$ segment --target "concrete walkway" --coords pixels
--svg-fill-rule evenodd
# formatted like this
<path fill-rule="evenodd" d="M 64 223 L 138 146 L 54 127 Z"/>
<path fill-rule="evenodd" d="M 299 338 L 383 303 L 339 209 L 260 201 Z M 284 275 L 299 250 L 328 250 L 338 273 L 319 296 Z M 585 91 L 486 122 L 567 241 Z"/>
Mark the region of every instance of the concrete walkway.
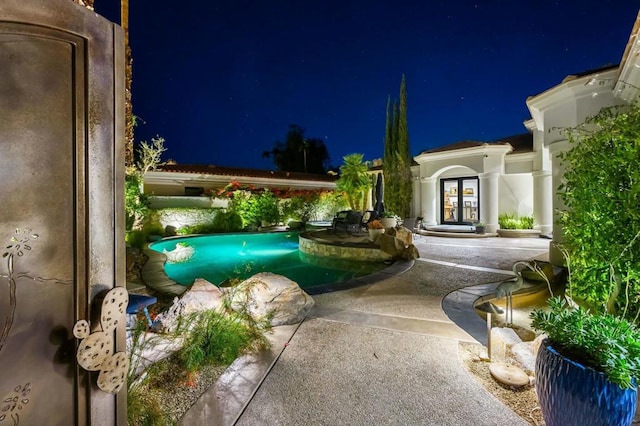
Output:
<path fill-rule="evenodd" d="M 229 412 L 222 418 L 208 417 L 207 425 L 222 419 L 222 424 L 257 425 L 522 425 L 527 423 L 489 394 L 464 369 L 458 355 L 458 341 L 475 342 L 474 338 L 461 327 L 452 322 L 442 309 L 443 297 L 456 290 L 475 285 L 496 283 L 504 279 L 514 261 L 545 256 L 549 241 L 541 239 L 507 239 L 503 238 L 459 239 L 421 236 L 415 242 L 422 256 L 411 269 L 400 275 L 361 287 L 313 296 L 317 304 L 307 319 L 292 332 L 290 340 L 279 348 L 275 347 L 270 370 L 238 419 Z M 232 398 L 219 393 L 217 399 Z"/>

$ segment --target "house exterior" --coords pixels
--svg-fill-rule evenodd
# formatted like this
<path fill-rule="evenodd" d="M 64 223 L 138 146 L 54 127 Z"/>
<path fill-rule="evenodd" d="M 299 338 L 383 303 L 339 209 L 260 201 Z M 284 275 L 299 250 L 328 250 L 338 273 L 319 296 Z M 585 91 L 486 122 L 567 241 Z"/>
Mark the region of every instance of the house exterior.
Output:
<path fill-rule="evenodd" d="M 533 215 L 537 228 L 546 233 L 551 230 L 550 216 L 544 214 L 550 207 L 550 200 L 543 197 L 535 198 L 534 186 L 541 183 L 539 177 L 543 173 L 534 173 L 550 166 L 539 159 L 540 144 L 535 141 L 531 132 L 491 142 L 471 141 L 463 141 L 422 152 L 414 158 L 419 165 L 419 186 L 420 207 L 424 223 L 428 226 L 443 224 L 472 224 L 483 221 L 488 232 L 495 232 L 498 227 L 498 215 L 503 212 L 521 215 Z"/>
<path fill-rule="evenodd" d="M 248 186 L 254 186 L 260 188 L 302 190 L 335 190 L 338 176 L 329 174 L 322 175 L 303 173 L 224 167 L 212 165 L 192 165 L 166 164 L 160 170 L 147 172 L 144 177 L 144 193 L 149 194 L 152 208 L 175 207 L 226 207 L 226 200 L 220 199 L 212 199 L 205 195 L 210 192 L 220 190 L 233 181 Z"/>
<path fill-rule="evenodd" d="M 563 264 L 563 258 L 556 246 L 562 242 L 562 231 L 555 223 L 554 212 L 566 208 L 556 193 L 565 172 L 558 156 L 570 148 L 562 130 L 580 125 L 604 107 L 628 104 L 637 101 L 640 84 L 640 43 L 637 38 L 640 27 L 640 14 L 636 20 L 619 66 L 612 66 L 565 77 L 558 85 L 525 100 L 532 118 L 524 122 L 527 134 L 490 142 L 465 141 L 423 152 L 413 159 L 420 165 L 419 176 L 420 185 L 419 198 L 420 210 L 426 224 L 471 223 L 479 219 L 485 223 L 488 232 L 494 232 L 498 225 L 497 221 L 499 213 L 511 213 L 534 216 L 534 229 L 539 229 L 542 234 L 553 234 L 550 250 L 550 261 L 557 265 Z"/>

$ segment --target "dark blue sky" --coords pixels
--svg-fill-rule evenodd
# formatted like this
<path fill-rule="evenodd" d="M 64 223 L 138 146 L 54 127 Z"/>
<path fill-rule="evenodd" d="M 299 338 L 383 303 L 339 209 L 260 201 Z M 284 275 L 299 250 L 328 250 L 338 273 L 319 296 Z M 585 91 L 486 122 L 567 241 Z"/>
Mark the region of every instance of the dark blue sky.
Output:
<path fill-rule="evenodd" d="M 406 74 L 408 97 L 408 121 L 412 154 L 464 139 L 491 140 L 525 132 L 522 122 L 529 117 L 524 100 L 561 82 L 566 75 L 620 62 L 640 5 L 638 1 L 532 0 L 435 1 L 321 0 L 218 0 L 186 2 L 130 0 L 130 42 L 133 53 L 133 112 L 145 121 L 136 129 L 136 141 L 148 140 L 157 133 L 166 139 L 167 157 L 180 163 L 273 169 L 272 161 L 260 155 L 285 137 L 289 123 L 305 127 L 307 138 L 323 138 L 331 156 L 331 165 L 340 166 L 344 155 L 357 152 L 372 160 L 382 156 L 387 96 L 397 97 L 402 74 Z M 119 0 L 95 0 L 97 12 L 119 23 Z"/>

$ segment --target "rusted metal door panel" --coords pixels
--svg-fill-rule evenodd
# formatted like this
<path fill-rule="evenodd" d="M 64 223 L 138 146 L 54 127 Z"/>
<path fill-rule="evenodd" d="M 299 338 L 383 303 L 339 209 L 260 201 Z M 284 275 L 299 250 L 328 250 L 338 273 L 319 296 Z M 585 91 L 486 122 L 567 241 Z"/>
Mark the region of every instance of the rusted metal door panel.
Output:
<path fill-rule="evenodd" d="M 18 425 L 126 424 L 126 399 L 122 392 L 116 396 L 100 392 L 95 385 L 95 376 L 79 369 L 75 361 L 76 341 L 70 333 L 76 320 L 92 318 L 91 300 L 100 292 L 124 284 L 122 203 L 123 173 L 123 50 L 121 33 L 117 27 L 88 10 L 67 0 L 4 0 L 0 6 L 0 256 L 0 405 L 0 425 Z M 124 350 L 124 330 L 117 330 L 116 350 Z"/>

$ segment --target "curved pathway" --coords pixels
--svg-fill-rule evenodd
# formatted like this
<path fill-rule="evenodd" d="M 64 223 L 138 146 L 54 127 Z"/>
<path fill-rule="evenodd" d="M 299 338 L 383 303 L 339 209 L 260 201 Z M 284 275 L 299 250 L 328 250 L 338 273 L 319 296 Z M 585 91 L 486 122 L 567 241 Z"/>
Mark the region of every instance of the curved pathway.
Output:
<path fill-rule="evenodd" d="M 485 391 L 465 370 L 458 358 L 458 341 L 476 341 L 472 336 L 452 322 L 442 309 L 443 298 L 453 291 L 474 285 L 495 283 L 504 279 L 514 261 L 545 256 L 549 240 L 492 238 L 476 239 L 460 239 L 420 236 L 415 241 L 422 257 L 405 273 L 366 286 L 314 296 L 316 306 L 307 319 L 296 330 L 276 359 L 272 368 L 237 421 L 238 425 L 521 425 L 528 424 Z"/>

